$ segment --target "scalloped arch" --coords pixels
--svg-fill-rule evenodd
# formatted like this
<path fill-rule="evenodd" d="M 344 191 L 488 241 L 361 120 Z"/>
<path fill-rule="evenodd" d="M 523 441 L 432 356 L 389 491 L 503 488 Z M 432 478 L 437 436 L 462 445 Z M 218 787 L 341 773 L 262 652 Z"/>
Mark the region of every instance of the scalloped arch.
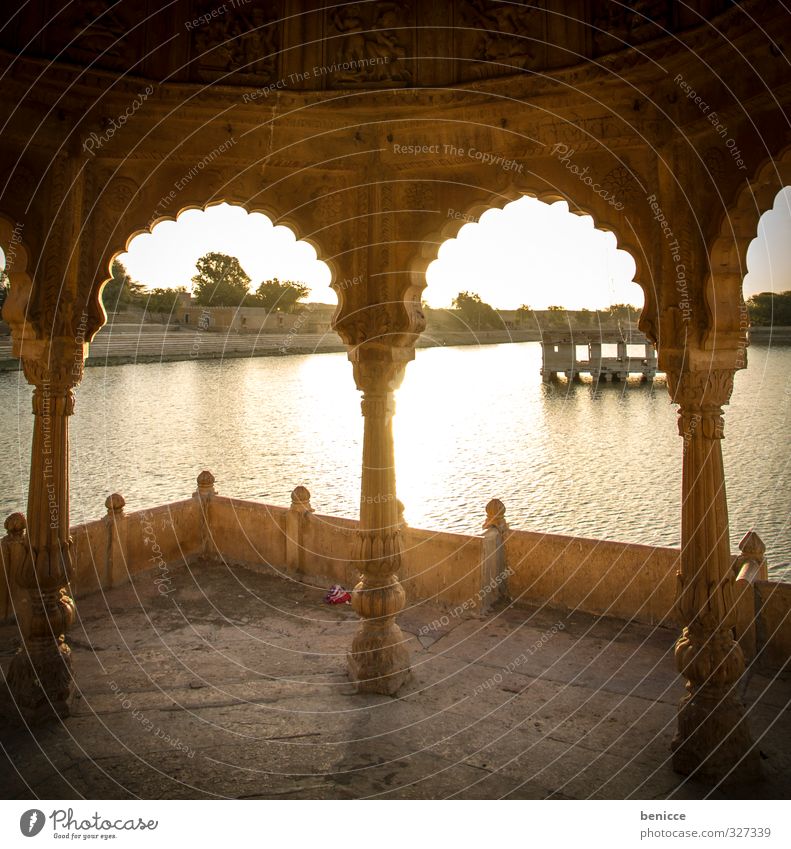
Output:
<path fill-rule="evenodd" d="M 6 257 L 6 269 L 18 273 L 26 273 L 29 267 L 30 253 L 24 235 L 24 227 L 0 211 L 0 245 Z"/>
<path fill-rule="evenodd" d="M 709 249 L 710 264 L 704 292 L 711 320 L 706 342 L 709 347 L 713 346 L 717 334 L 734 334 L 742 338 L 746 329 L 743 282 L 747 272 L 747 251 L 751 243 L 757 236 L 760 217 L 773 207 L 776 196 L 786 186 L 791 185 L 791 145 L 786 145 L 775 155 L 765 160 L 755 173 L 735 194 L 733 200 L 721 214 L 719 226 Z"/>
<path fill-rule="evenodd" d="M 322 257 L 322 247 L 318 240 L 314 238 L 313 234 L 299 235 L 299 222 L 285 215 L 279 216 L 270 206 L 262 204 L 251 204 L 223 198 L 201 204 L 197 203 L 190 203 L 179 207 L 178 211 L 173 214 L 161 215 L 151 221 L 149 226 L 135 230 L 126 238 L 124 247 L 114 250 L 110 259 L 110 264 L 121 254 L 127 252 L 133 239 L 141 235 L 152 234 L 154 229 L 158 224 L 169 221 L 177 222 L 183 213 L 192 210 L 205 211 L 210 208 L 225 204 L 242 208 L 249 214 L 256 213 L 262 214 L 269 218 L 273 225 L 286 227 L 293 233 L 297 241 L 301 241 L 310 245 L 314 250 L 318 259 L 329 267 L 334 282 L 336 274 L 332 257 Z M 109 277 L 102 281 L 102 286 L 109 281 Z"/>
<path fill-rule="evenodd" d="M 96 274 L 97 282 L 91 292 L 91 302 L 95 313 L 100 311 L 103 318 L 91 331 L 88 341 L 106 321 L 101 295 L 104 288 L 110 280 L 112 263 L 121 254 L 127 252 L 133 239 L 140 235 L 151 234 L 158 224 L 168 221 L 177 222 L 182 214 L 190 210 L 205 211 L 210 208 L 224 204 L 241 207 L 249 214 L 260 213 L 270 219 L 274 226 L 284 226 L 292 232 L 296 240 L 309 244 L 315 252 L 317 259 L 327 265 L 330 271 L 330 287 L 337 291 L 333 285 L 337 278 L 337 269 L 332 257 L 326 256 L 321 241 L 303 225 L 298 216 L 288 213 L 279 213 L 270 202 L 259 200 L 250 203 L 249 194 L 230 188 L 209 193 L 208 201 L 201 191 L 185 192 L 177 207 L 154 216 L 143 225 L 131 224 L 125 229 L 124 222 L 131 221 L 140 222 L 142 205 L 140 197 L 141 193 L 130 178 L 123 177 L 116 180 L 124 182 L 125 189 L 121 196 L 129 195 L 124 209 L 118 210 L 119 218 L 105 244 L 99 248 Z M 337 293 L 340 307 L 341 303 L 341 293 Z M 126 236 L 118 234 L 126 229 Z M 130 192 L 130 184 L 135 187 Z"/>
<path fill-rule="evenodd" d="M 410 268 L 410 286 L 414 297 L 418 297 L 426 286 L 426 273 L 429 265 L 437 258 L 439 249 L 446 240 L 456 238 L 461 228 L 472 219 L 477 219 L 486 211 L 493 208 L 501 209 L 512 202 L 526 196 L 548 203 L 564 201 L 568 204 L 570 213 L 582 216 L 590 216 L 596 229 L 614 234 L 616 241 L 616 249 L 625 251 L 631 256 L 635 264 L 634 282 L 644 291 L 644 304 L 639 323 L 640 328 L 653 342 L 657 340 L 656 318 L 658 298 L 656 290 L 656 278 L 643 246 L 648 243 L 629 223 L 627 218 L 612 218 L 596 203 L 578 203 L 574 196 L 554 186 L 525 183 L 511 183 L 505 188 L 497 191 L 474 189 L 470 187 L 470 197 L 462 217 L 445 219 L 440 227 L 428 233 Z M 623 239 L 623 230 L 631 231 L 632 239 Z"/>
<path fill-rule="evenodd" d="M 10 326 L 13 340 L 21 340 L 26 329 L 28 304 L 32 290 L 33 282 L 30 272 L 31 252 L 24 235 L 24 228 L 0 212 L 0 243 L 6 258 L 6 271 L 11 282 L 11 290 L 3 308 L 3 317 Z M 28 323 L 27 334 L 33 330 Z"/>

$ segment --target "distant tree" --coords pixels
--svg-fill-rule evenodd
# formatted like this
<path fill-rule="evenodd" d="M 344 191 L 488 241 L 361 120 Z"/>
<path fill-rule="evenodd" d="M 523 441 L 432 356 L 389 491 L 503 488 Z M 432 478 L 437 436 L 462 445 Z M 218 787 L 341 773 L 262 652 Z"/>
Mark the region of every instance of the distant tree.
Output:
<path fill-rule="evenodd" d="M 301 283 L 290 281 L 280 281 L 277 277 L 263 282 L 258 286 L 255 295 L 255 302 L 271 311 L 291 313 L 296 309 L 299 300 L 307 296 L 310 290 L 308 286 Z"/>
<path fill-rule="evenodd" d="M 755 295 L 748 299 L 746 303 L 751 324 L 757 326 L 791 326 L 791 289 L 781 293 L 763 292 Z"/>
<path fill-rule="evenodd" d="M 526 323 L 533 318 L 534 312 L 530 306 L 526 304 L 522 304 L 516 311 L 516 322 L 518 326 Z"/>
<path fill-rule="evenodd" d="M 639 314 L 639 309 L 631 304 L 618 303 L 610 305 L 606 312 L 613 320 L 630 322 L 636 320 Z"/>
<path fill-rule="evenodd" d="M 186 292 L 185 286 L 171 289 L 163 288 L 143 289 L 141 293 L 135 298 L 135 303 L 147 312 L 152 313 L 171 315 L 175 308 L 179 295 Z"/>
<path fill-rule="evenodd" d="M 423 309 L 425 317 L 427 328 L 429 332 L 460 332 L 466 329 L 465 325 L 461 317 L 457 311 L 448 309 L 434 309 L 425 305 Z"/>
<path fill-rule="evenodd" d="M 478 330 L 495 327 L 502 327 L 502 321 L 496 311 L 487 303 L 483 302 L 478 293 L 460 292 L 452 302 L 453 307 L 459 311 L 462 319 L 467 326 Z"/>
<path fill-rule="evenodd" d="M 550 305 L 547 309 L 550 315 L 545 318 L 547 326 L 555 328 L 567 328 L 569 320 L 569 312 L 565 307 L 556 305 Z"/>
<path fill-rule="evenodd" d="M 144 287 L 139 282 L 132 280 L 123 264 L 119 260 L 114 260 L 111 267 L 111 278 L 105 286 L 102 292 L 102 298 L 105 308 L 112 313 L 121 307 L 132 303 L 138 300 L 144 291 Z"/>
<path fill-rule="evenodd" d="M 192 279 L 193 287 L 192 293 L 197 304 L 205 306 L 239 306 L 250 294 L 250 278 L 242 268 L 237 258 L 217 252 L 210 252 L 198 259 L 196 263 L 197 273 Z"/>

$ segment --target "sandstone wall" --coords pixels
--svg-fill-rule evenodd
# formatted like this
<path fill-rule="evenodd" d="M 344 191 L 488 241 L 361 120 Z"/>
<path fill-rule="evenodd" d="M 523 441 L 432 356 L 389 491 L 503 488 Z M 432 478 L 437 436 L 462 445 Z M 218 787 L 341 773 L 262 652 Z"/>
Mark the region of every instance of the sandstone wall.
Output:
<path fill-rule="evenodd" d="M 536 604 L 660 626 L 677 627 L 674 607 L 679 550 L 509 529 L 502 539 L 505 559 L 493 574 L 491 563 L 484 568 L 485 537 L 431 531 L 405 527 L 401 580 L 409 604 L 428 602 L 461 613 L 480 613 L 503 592 L 512 602 Z M 337 582 L 350 589 L 356 584 L 356 521 L 211 494 L 207 499 L 198 497 L 130 513 L 108 511 L 107 517 L 72 528 L 75 571 L 72 586 L 76 598 L 121 584 L 140 572 L 151 571 L 162 592 L 167 592 L 169 566 L 186 562 L 199 569 L 201 558 L 207 557 L 261 569 L 321 588 Z M 737 636 L 749 660 L 759 650 L 761 666 L 780 670 L 791 656 L 791 584 L 760 580 L 754 585 L 738 584 L 736 594 Z M 26 601 L 8 579 L 9 537 L 2 540 L 3 569 L 0 584 L 0 619 L 11 619 Z"/>

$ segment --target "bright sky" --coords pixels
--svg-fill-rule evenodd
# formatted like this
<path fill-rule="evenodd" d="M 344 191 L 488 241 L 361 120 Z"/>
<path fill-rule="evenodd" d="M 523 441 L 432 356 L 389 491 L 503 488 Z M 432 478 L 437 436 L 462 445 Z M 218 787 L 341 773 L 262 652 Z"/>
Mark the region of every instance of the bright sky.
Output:
<path fill-rule="evenodd" d="M 527 196 L 500 209 L 490 209 L 481 216 L 480 223 L 462 226 L 457 238 L 443 243 L 436 261 L 429 267 L 424 298 L 431 307 L 446 307 L 461 290 L 476 292 L 487 302 L 503 310 L 526 304 L 537 310 L 556 304 L 571 309 L 597 309 L 621 302 L 642 306 L 642 290 L 632 282 L 634 262 L 627 253 L 617 250 L 615 235 L 596 230 L 590 217 L 570 214 L 564 201 L 548 205 Z M 236 256 L 252 280 L 253 290 L 263 280 L 275 277 L 305 282 L 312 290 L 306 300 L 334 304 L 337 298 L 329 287 L 330 271 L 308 243 L 298 242 L 290 229 L 275 225 L 261 213 L 248 214 L 242 207 L 221 204 L 205 211 L 187 210 L 174 222 L 162 222 L 151 233 L 135 237 L 128 252 L 118 257 L 133 278 L 150 287 L 190 287 L 196 260 L 206 252 L 217 251 Z M 778 193 L 773 209 L 760 218 L 758 237 L 750 247 L 744 289 L 745 298 L 760 291 L 783 291 L 791 289 L 791 186 Z"/>
<path fill-rule="evenodd" d="M 501 208 L 484 212 L 479 222 L 464 225 L 456 238 L 443 243 L 427 274 L 428 287 L 423 296 L 431 307 L 448 306 L 459 291 L 477 292 L 483 300 L 498 308 L 513 309 L 525 304 L 537 310 L 556 304 L 571 309 L 606 307 L 614 303 L 630 303 L 642 307 L 642 290 L 632 282 L 635 266 L 630 254 L 616 250 L 616 239 L 612 234 L 596 230 L 590 217 L 570 214 L 565 201 L 549 205 L 532 198 L 524 197 Z"/>
<path fill-rule="evenodd" d="M 757 293 L 770 291 L 779 292 L 791 290 L 791 187 L 785 187 L 777 195 L 772 209 L 763 214 L 759 222 L 758 236 L 750 245 L 747 256 L 748 273 L 745 278 L 743 286 L 743 293 L 745 300 Z"/>

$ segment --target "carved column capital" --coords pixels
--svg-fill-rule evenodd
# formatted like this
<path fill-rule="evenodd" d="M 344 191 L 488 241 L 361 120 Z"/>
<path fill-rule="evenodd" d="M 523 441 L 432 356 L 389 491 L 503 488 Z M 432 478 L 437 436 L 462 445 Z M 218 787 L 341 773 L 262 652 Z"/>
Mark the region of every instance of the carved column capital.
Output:
<path fill-rule="evenodd" d="M 369 343 L 355 347 L 348 355 L 353 367 L 354 376 L 357 387 L 367 397 L 386 395 L 395 391 L 401 385 L 407 363 L 414 359 L 414 350 L 410 348 L 402 348 L 380 344 Z"/>
<path fill-rule="evenodd" d="M 38 359 L 22 358 L 22 365 L 26 380 L 32 385 L 39 388 L 47 384 L 51 391 L 58 394 L 65 394 L 80 383 L 84 372 L 84 362 L 81 357 L 77 360 L 62 362 L 49 362 Z"/>
<path fill-rule="evenodd" d="M 383 394 L 367 391 L 366 390 L 361 401 L 361 409 L 363 417 L 386 418 L 391 418 L 395 412 L 395 402 L 391 391 Z"/>
<path fill-rule="evenodd" d="M 706 439 L 722 439 L 724 435 L 724 423 L 722 407 L 728 404 L 733 390 L 734 370 L 724 369 L 713 369 L 699 371 L 667 372 L 668 389 L 674 402 L 679 404 L 678 419 L 679 434 L 687 441 L 696 430 Z"/>
<path fill-rule="evenodd" d="M 674 401 L 683 407 L 703 409 L 708 408 L 719 408 L 728 404 L 732 393 L 735 370 L 731 369 L 709 369 L 703 370 L 667 371 L 667 378 L 669 391 Z"/>
<path fill-rule="evenodd" d="M 74 411 L 74 398 L 73 389 L 81 382 L 84 372 L 84 353 L 85 347 L 81 340 L 67 338 L 50 340 L 46 342 L 21 346 L 20 354 L 23 371 L 26 379 L 35 389 L 33 396 L 33 412 L 37 415 L 72 415 Z"/>

